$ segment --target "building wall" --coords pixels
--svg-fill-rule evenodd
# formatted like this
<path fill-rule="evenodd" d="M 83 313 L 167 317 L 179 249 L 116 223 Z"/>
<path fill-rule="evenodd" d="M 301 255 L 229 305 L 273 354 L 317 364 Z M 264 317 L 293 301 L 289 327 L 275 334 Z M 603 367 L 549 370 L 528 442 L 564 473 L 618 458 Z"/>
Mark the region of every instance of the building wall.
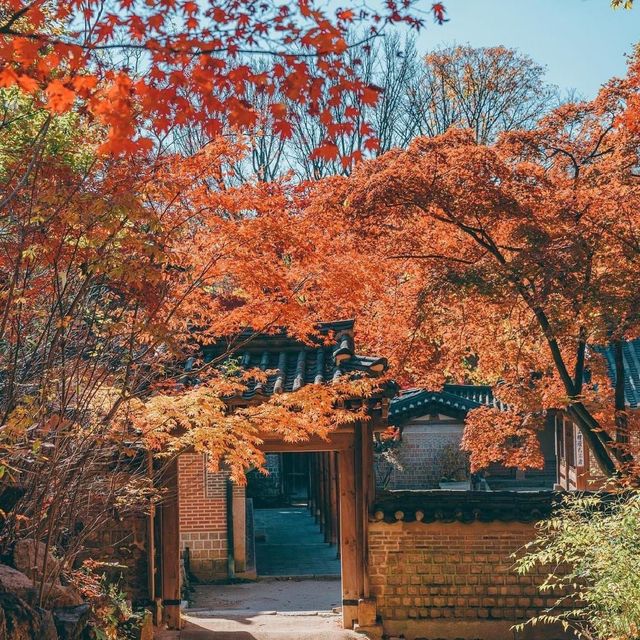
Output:
<path fill-rule="evenodd" d="M 431 489 L 438 488 L 443 474 L 442 453 L 449 446 L 459 447 L 464 427 L 462 422 L 449 419 L 441 415 L 432 420 L 428 415 L 416 419 L 404 426 L 402 432 L 402 439 L 399 445 L 397 456 L 403 470 L 395 469 L 391 472 L 391 477 L 386 488 L 390 490 L 409 489 Z M 384 467 L 387 463 L 380 460 L 377 464 L 382 467 L 376 475 L 380 478 L 384 473 Z"/>
<path fill-rule="evenodd" d="M 76 524 L 76 533 L 82 531 L 88 523 L 98 521 L 109 513 L 113 515 L 99 527 L 95 529 L 85 541 L 77 559 L 78 563 L 87 560 L 101 561 L 107 563 L 101 570 L 106 576 L 108 581 L 121 585 L 128 598 L 135 604 L 146 604 L 150 598 L 149 555 L 150 535 L 152 535 L 152 523 L 148 511 L 151 507 L 150 503 L 143 501 L 136 506 L 135 513 L 129 513 L 124 517 L 112 509 L 113 505 L 109 500 L 114 486 L 125 487 L 128 483 L 140 481 L 145 478 L 138 469 L 134 472 L 117 471 L 102 479 L 103 491 L 97 490 L 92 492 L 90 505 L 82 507 L 88 511 L 80 511 L 80 519 Z M 134 464 L 140 464 L 139 457 Z M 84 515 L 88 519 L 83 522 Z"/>
<path fill-rule="evenodd" d="M 386 633 L 394 636 L 403 634 L 407 639 L 416 638 L 470 639 L 487 638 L 495 640 L 531 637 L 532 630 L 515 636 L 510 626 L 538 614 L 553 601 L 553 597 L 540 595 L 536 587 L 543 575 L 521 576 L 514 573 L 511 555 L 535 536 L 534 524 L 492 522 L 452 523 L 395 522 L 390 524 L 383 521 L 369 523 L 369 561 L 371 590 L 377 601 L 377 609 Z M 542 634 L 535 637 L 550 638 L 563 637 L 557 629 L 537 627 L 532 631 Z"/>
<path fill-rule="evenodd" d="M 256 470 L 251 471 L 247 476 L 248 483 L 247 494 L 257 502 L 260 507 L 270 505 L 267 503 L 277 503 L 282 494 L 282 453 L 269 453 L 265 455 L 265 462 L 264 466 L 268 473 L 268 476 Z M 268 504 L 260 504 L 263 500 Z"/>
<path fill-rule="evenodd" d="M 276 453 L 269 453 L 265 455 L 265 468 L 269 471 L 269 476 L 272 480 L 274 487 L 280 487 L 281 481 L 281 460 L 282 454 Z"/>
<path fill-rule="evenodd" d="M 389 490 L 426 490 L 439 488 L 440 481 L 446 478 L 462 481 L 469 477 L 463 470 L 465 463 L 465 454 L 459 449 L 464 430 L 464 420 L 449 417 L 443 414 L 435 416 L 426 415 L 415 418 L 402 427 L 402 437 L 397 450 L 397 458 L 403 469 L 391 469 L 389 463 L 381 459 L 376 460 L 376 476 L 379 489 L 385 488 Z M 556 481 L 555 423 L 550 417 L 545 428 L 539 435 L 544 461 L 544 469 L 530 469 L 520 473 L 496 463 L 490 466 L 486 473 L 487 480 L 492 489 L 512 488 L 517 485 L 523 487 L 552 488 Z M 386 487 L 382 481 L 388 470 L 392 470 Z M 450 477 L 457 468 L 461 472 L 454 478 Z M 457 458 L 452 455 L 452 450 L 460 453 Z"/>
<path fill-rule="evenodd" d="M 189 567 L 191 574 L 200 580 L 205 581 L 226 578 L 228 573 L 227 515 L 227 489 L 228 473 L 211 473 L 206 468 L 206 458 L 204 454 L 186 453 L 178 457 L 179 489 L 180 530 L 181 550 L 189 549 Z M 234 487 L 234 491 L 242 491 L 242 488 Z"/>
<path fill-rule="evenodd" d="M 556 413 L 554 417 L 554 424 L 557 450 L 558 454 L 558 483 L 562 489 L 569 491 L 581 491 L 585 490 L 596 491 L 603 487 L 606 481 L 593 455 L 578 426 L 574 424 L 572 420 L 562 413 Z"/>

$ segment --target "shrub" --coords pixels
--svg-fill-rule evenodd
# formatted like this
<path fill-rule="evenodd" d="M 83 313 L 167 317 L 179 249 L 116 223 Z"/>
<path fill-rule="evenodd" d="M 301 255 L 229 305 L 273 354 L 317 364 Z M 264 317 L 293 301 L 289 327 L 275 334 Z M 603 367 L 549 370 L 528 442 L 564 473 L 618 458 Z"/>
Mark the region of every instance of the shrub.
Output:
<path fill-rule="evenodd" d="M 516 561 L 516 570 L 522 575 L 542 568 L 549 573 L 540 588 L 541 592 L 554 594 L 554 603 L 543 614 L 529 620 L 526 624 L 559 623 L 567 630 L 572 629 L 578 637 L 590 640 L 636 640 L 640 635 L 640 492 L 634 491 L 616 495 L 606 494 L 586 495 L 574 494 L 565 496 L 551 518 L 539 524 L 537 539 L 525 546 L 525 554 Z M 526 625 L 518 625 L 517 630 Z"/>
<path fill-rule="evenodd" d="M 460 448 L 459 444 L 455 443 L 449 443 L 443 447 L 438 454 L 437 461 L 440 475 L 442 481 L 463 481 L 468 479 L 469 475 L 469 455 Z"/>

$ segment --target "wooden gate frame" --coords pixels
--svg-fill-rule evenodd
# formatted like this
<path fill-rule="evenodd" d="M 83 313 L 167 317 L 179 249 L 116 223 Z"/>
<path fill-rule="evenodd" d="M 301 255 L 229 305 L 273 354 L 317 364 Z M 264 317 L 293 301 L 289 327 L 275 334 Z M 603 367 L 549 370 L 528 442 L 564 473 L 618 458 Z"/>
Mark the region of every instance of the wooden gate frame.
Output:
<path fill-rule="evenodd" d="M 368 568 L 368 513 L 375 495 L 375 482 L 373 470 L 373 424 L 370 420 L 339 428 L 329 434 L 326 440 L 314 437 L 306 441 L 291 443 L 275 437 L 271 434 L 262 436 L 264 443 L 260 449 L 266 453 L 277 452 L 337 452 L 338 457 L 340 532 L 340 544 L 343 628 L 350 629 L 357 623 L 361 628 L 375 624 L 375 602 L 370 595 Z M 164 614 L 163 618 L 169 629 L 180 629 L 180 552 L 179 529 L 178 467 L 176 458 L 168 467 L 163 481 L 169 492 L 160 509 L 161 537 L 160 569 L 161 573 L 161 594 Z"/>

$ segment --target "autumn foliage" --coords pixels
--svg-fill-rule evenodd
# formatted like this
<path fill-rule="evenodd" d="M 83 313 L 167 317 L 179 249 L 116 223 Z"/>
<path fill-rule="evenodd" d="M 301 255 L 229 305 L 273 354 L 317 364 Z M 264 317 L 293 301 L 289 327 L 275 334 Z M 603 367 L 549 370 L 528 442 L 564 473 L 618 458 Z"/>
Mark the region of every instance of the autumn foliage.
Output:
<path fill-rule="evenodd" d="M 295 110 L 321 118 L 329 133 L 309 152 L 324 160 L 336 155 L 332 133 L 357 128 L 365 145 L 375 146 L 373 135 L 354 108 L 337 124 L 331 110 L 348 98 L 372 107 L 380 92 L 360 76 L 360 60 L 348 55 L 347 31 L 355 25 L 364 33 L 360 46 L 379 36 L 389 23 L 423 26 L 411 3 L 385 3 L 381 9 L 335 7 L 328 13 L 311 0 L 291 4 L 247 1 L 142 3 L 137 0 L 67 2 L 7 0 L 0 3 L 0 217 L 0 477 L 4 508 L 0 544 L 4 554 L 20 537 L 33 537 L 66 554 L 56 571 L 67 573 L 88 539 L 108 523 L 151 508 L 163 495 L 158 478 L 164 462 L 188 446 L 208 453 L 213 468 L 223 463 L 240 482 L 247 467 L 262 465 L 260 432 L 274 431 L 290 442 L 327 432 L 337 424 L 365 418 L 361 411 L 344 408 L 353 393 L 364 397 L 372 387 L 348 379 L 326 388 L 311 386 L 292 397 L 278 397 L 260 407 L 228 411 L 227 396 L 241 393 L 248 376 L 265 376 L 265 372 L 231 373 L 226 361 L 238 346 L 232 340 L 241 330 L 282 331 L 305 341 L 315 336 L 317 321 L 335 318 L 335 300 L 344 299 L 344 308 L 356 308 L 367 293 L 359 286 L 366 269 L 337 255 L 333 238 L 315 223 L 298 215 L 307 195 L 304 185 L 237 180 L 237 167 L 249 151 L 245 137 L 258 123 L 260 98 L 266 96 L 273 133 L 283 139 L 290 137 Z M 212 363 L 199 359 L 201 347 L 225 336 L 231 347 Z M 199 132 L 198 144 L 186 148 L 181 137 L 186 130 Z M 437 22 L 444 20 L 444 8 L 436 2 L 431 11 Z M 39 586 L 39 605 L 47 603 L 44 577 Z"/>
<path fill-rule="evenodd" d="M 357 61 L 347 60 L 347 29 L 358 24 L 365 30 L 364 40 L 373 39 L 390 23 L 403 23 L 417 29 L 423 25 L 424 17 L 413 9 L 414 2 L 387 2 L 379 9 L 339 7 L 327 12 L 314 0 L 301 0 L 291 3 L 217 0 L 144 3 L 138 0 L 90 1 L 6 0 L 0 6 L 0 87 L 19 86 L 52 113 L 66 113 L 78 104 L 107 129 L 102 151 L 116 152 L 149 149 L 155 137 L 166 135 L 172 127 L 199 124 L 210 139 L 230 128 L 245 128 L 255 124 L 259 114 L 250 97 L 257 91 L 271 95 L 277 92 L 315 114 L 323 107 L 326 124 L 354 127 L 359 113 L 350 113 L 346 123 L 334 123 L 331 108 L 353 95 L 364 104 L 375 104 L 379 93 L 360 78 Z M 283 137 L 291 136 L 291 114 L 288 106 L 283 102 L 269 105 L 278 132 Z M 335 144 L 327 139 L 315 152 L 326 157 L 335 155 Z M 443 4 L 434 3 L 431 11 L 436 22 L 445 20 Z M 265 61 L 259 71 L 254 64 L 256 58 Z"/>
<path fill-rule="evenodd" d="M 262 467 L 260 432 L 275 432 L 290 442 L 326 433 L 337 424 L 365 418 L 361 411 L 344 408 L 351 395 L 367 396 L 372 387 L 350 380 L 326 388 L 310 385 L 292 398 L 280 396 L 258 408 L 229 412 L 225 399 L 241 393 L 248 376 L 265 376 L 264 372 L 235 373 L 220 368 L 238 345 L 234 343 L 213 362 L 201 362 L 200 347 L 249 328 L 266 334 L 287 327 L 289 334 L 304 340 L 316 335 L 316 322 L 333 316 L 331 302 L 345 282 L 354 286 L 361 273 L 331 254 L 333 240 L 314 224 L 296 222 L 301 187 L 285 183 L 228 185 L 230 166 L 246 152 L 242 146 L 221 136 L 191 156 L 166 153 L 157 158 L 142 151 L 119 159 L 98 153 L 103 130 L 81 113 L 52 115 L 15 89 L 0 92 L 7 123 L 1 130 L 0 172 L 4 184 L 0 246 L 0 351 L 2 428 L 0 432 L 0 474 L 4 497 L 18 486 L 17 502 L 4 503 L 0 544 L 6 551 L 20 537 L 44 538 L 55 549 L 64 543 L 65 559 L 57 570 L 66 572 L 89 538 L 112 522 L 146 510 L 163 496 L 158 479 L 164 463 L 188 446 L 209 454 L 213 468 L 223 463 L 239 482 L 248 467 Z M 41 582 L 40 603 L 47 602 L 48 591 Z M 186 381 L 185 364 L 192 357 L 194 364 Z"/>
<path fill-rule="evenodd" d="M 442 136 L 417 138 L 405 149 L 397 149 L 361 165 L 349 179 L 335 178 L 320 185 L 308 214 L 318 219 L 325 215 L 326 223 L 346 230 L 343 243 L 359 243 L 367 255 L 376 282 L 384 283 L 379 297 L 363 310 L 371 319 L 365 323 L 368 340 L 394 360 L 405 380 L 437 388 L 445 381 L 490 383 L 510 411 L 486 409 L 470 412 L 463 444 L 470 450 L 474 468 L 498 461 L 517 467 L 540 466 L 541 458 L 535 435 L 542 427 L 548 409 L 565 409 L 583 431 L 597 459 L 607 473 L 629 464 L 629 431 L 636 433 L 635 419 L 618 400 L 597 347 L 638 336 L 638 226 L 637 129 L 625 125 L 636 89 L 633 68 L 630 79 L 610 82 L 593 102 L 564 104 L 542 119 L 534 130 L 505 133 L 493 144 L 481 144 L 472 131 L 452 129 Z"/>
<path fill-rule="evenodd" d="M 21 535 L 47 540 L 53 547 L 70 539 L 68 564 L 95 530 L 161 498 L 154 473 L 163 462 L 189 446 L 209 454 L 212 467 L 225 466 L 239 482 L 247 468 L 262 466 L 261 433 L 271 432 L 290 442 L 328 434 L 336 425 L 366 419 L 362 409 L 347 409 L 350 397 L 372 394 L 372 382 L 344 379 L 333 385 L 309 385 L 261 404 L 229 411 L 227 401 L 265 371 L 244 371 L 233 364 L 242 332 L 269 333 L 283 330 L 302 341 L 318 338 L 317 322 L 357 316 L 358 343 L 369 352 L 389 357 L 398 382 L 436 387 L 447 381 L 490 383 L 508 410 L 479 409 L 468 416 L 464 441 L 476 469 L 497 461 L 522 468 L 541 464 L 537 436 L 547 411 L 564 410 L 579 425 L 603 470 L 633 473 L 638 419 L 625 408 L 623 390 L 610 382 L 597 347 L 640 336 L 637 270 L 640 252 L 638 179 L 640 54 L 631 61 L 629 77 L 610 82 L 593 102 L 567 103 L 537 119 L 547 108 L 537 99 L 541 68 L 507 50 L 456 48 L 431 55 L 425 83 L 450 78 L 450 89 L 432 101 L 424 123 L 435 129 L 362 163 L 365 152 L 378 153 L 378 139 L 356 105 L 374 107 L 381 92 L 360 75 L 360 61 L 348 44 L 347 30 L 355 24 L 364 29 L 363 48 L 390 23 L 423 26 L 412 2 L 385 2 L 381 10 L 345 7 L 322 11 L 313 0 L 285 3 L 234 1 L 142 3 L 137 0 L 62 2 L 0 0 L 0 355 L 0 478 L 3 488 L 20 483 L 21 497 L 3 516 L 0 547 L 5 550 Z M 256 132 L 267 120 L 276 139 L 289 138 L 305 112 L 319 120 L 323 134 L 308 150 L 310 161 L 340 168 L 351 175 L 308 182 L 265 172 L 247 179 L 238 168 L 255 149 Z M 486 110 L 462 117 L 470 98 L 467 70 L 488 87 L 502 87 L 518 65 L 526 82 L 527 110 L 512 92 L 500 122 L 486 127 Z M 225 337 L 228 348 L 210 363 L 201 360 L 201 349 Z M 506 74 L 482 73 L 486 60 L 510 65 Z M 439 121 L 442 106 L 457 108 L 455 119 Z M 446 19 L 442 4 L 430 6 L 436 22 Z M 82 533 L 70 537 L 70 526 L 82 519 Z M 80 511 L 86 504 L 101 504 L 103 510 Z M 199 135 L 182 145 L 185 131 Z M 497 104 L 507 89 L 491 94 Z"/>

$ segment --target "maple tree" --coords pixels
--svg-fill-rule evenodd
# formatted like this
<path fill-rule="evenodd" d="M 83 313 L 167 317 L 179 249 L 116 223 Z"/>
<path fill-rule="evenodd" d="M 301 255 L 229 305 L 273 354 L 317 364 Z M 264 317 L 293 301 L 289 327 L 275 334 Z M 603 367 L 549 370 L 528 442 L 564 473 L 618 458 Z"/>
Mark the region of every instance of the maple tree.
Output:
<path fill-rule="evenodd" d="M 257 410 L 225 411 L 225 395 L 241 392 L 243 377 L 219 375 L 216 364 L 198 361 L 200 346 L 249 328 L 265 333 L 286 326 L 290 335 L 306 339 L 315 334 L 317 321 L 332 316 L 330 301 L 339 283 L 354 283 L 361 274 L 332 255 L 331 239 L 312 223 L 294 223 L 299 189 L 285 182 L 229 184 L 229 167 L 237 166 L 247 151 L 241 135 L 256 122 L 259 99 L 279 94 L 288 101 L 268 101 L 274 131 L 284 139 L 290 135 L 291 106 L 319 114 L 321 103 L 334 107 L 350 95 L 372 105 L 379 93 L 359 77 L 358 60 L 348 59 L 347 31 L 355 22 L 366 27 L 365 41 L 377 37 L 388 23 L 404 23 L 418 29 L 425 21 L 410 3 L 385 3 L 381 10 L 338 8 L 328 13 L 309 0 L 288 4 L 225 1 L 143 4 L 135 0 L 67 2 L 7 0 L 0 4 L 0 89 L 3 117 L 0 127 L 2 197 L 0 358 L 3 372 L 0 474 L 5 488 L 19 479 L 22 497 L 5 515 L 1 544 L 7 549 L 17 537 L 32 536 L 55 548 L 66 538 L 66 569 L 86 540 L 117 511 L 121 517 L 150 503 L 156 492 L 141 450 L 173 455 L 187 445 L 210 454 L 213 467 L 223 462 L 238 481 L 249 466 L 261 466 L 259 431 L 274 430 L 290 441 L 324 433 L 336 423 L 364 418 L 358 411 L 340 409 L 351 392 L 366 394 L 365 383 L 345 381 L 328 389 L 308 388 L 291 400 L 280 396 Z M 166 137 L 196 125 L 202 136 L 196 146 L 167 148 Z M 183 363 L 195 356 L 198 387 L 184 386 Z M 322 139 L 315 153 L 328 158 L 335 144 Z M 444 6 L 435 2 L 430 11 L 437 21 L 444 21 Z M 48 600 L 43 567 L 39 603 Z M 80 520 L 83 530 L 71 535 L 69 528 Z"/>
<path fill-rule="evenodd" d="M 329 13 L 313 0 L 299 0 L 293 3 L 218 0 L 202 3 L 186 0 L 151 5 L 134 0 L 96 0 L 53 2 L 46 0 L 5 0 L 0 6 L 0 87 L 16 86 L 33 95 L 52 113 L 66 113 L 80 102 L 85 110 L 109 129 L 102 150 L 116 152 L 151 146 L 151 134 L 164 135 L 172 126 L 200 123 L 210 140 L 229 126 L 240 128 L 253 125 L 257 119 L 256 105 L 249 101 L 255 90 L 272 96 L 276 91 L 316 114 L 329 94 L 328 107 L 339 105 L 349 95 L 357 96 L 365 105 L 375 103 L 378 93 L 359 77 L 357 66 L 347 60 L 347 29 L 357 23 L 367 28 L 366 41 L 375 37 L 388 23 L 401 23 L 420 29 L 426 19 L 412 2 L 386 2 L 380 9 L 339 7 Z M 269 105 L 279 134 L 285 137 L 291 135 L 289 107 L 282 101 Z M 114 51 L 143 53 L 142 67 L 138 73 L 124 65 L 116 65 L 103 54 Z M 445 21 L 444 5 L 434 2 L 430 12 L 437 22 Z M 327 139 L 316 152 L 328 156 L 333 153 L 333 143 Z M 260 57 L 265 62 L 259 70 L 251 67 L 246 57 Z M 354 113 L 342 126 L 354 123 Z M 326 117 L 331 121 L 333 115 L 325 108 Z"/>
<path fill-rule="evenodd" d="M 449 380 L 490 383 L 510 411 L 486 408 L 469 413 L 463 445 L 471 450 L 474 469 L 496 461 L 523 468 L 542 464 L 537 436 L 547 409 L 564 409 L 583 432 L 600 466 L 609 475 L 621 468 L 634 475 L 628 435 L 637 432 L 637 416 L 628 413 L 620 402 L 621 375 L 615 390 L 608 379 L 603 358 L 594 347 L 638 336 L 637 241 L 638 218 L 637 131 L 621 124 L 634 85 L 632 79 L 611 82 L 594 101 L 563 105 L 548 115 L 533 130 L 509 132 L 492 145 L 479 144 L 473 132 L 453 129 L 435 138 L 417 138 L 404 150 L 394 150 L 357 168 L 349 179 L 333 178 L 319 186 L 308 214 L 343 232 L 344 243 L 359 243 L 372 267 L 374 283 L 380 283 L 379 296 L 361 311 L 371 318 L 361 339 L 391 356 L 405 382 L 437 386 Z"/>
<path fill-rule="evenodd" d="M 229 414 L 224 398 L 241 392 L 247 377 L 265 374 L 217 367 L 241 345 L 236 342 L 212 364 L 199 361 L 200 347 L 249 328 L 262 333 L 286 328 L 303 341 L 314 335 L 319 319 L 358 315 L 362 336 L 374 351 L 391 355 L 405 380 L 440 381 L 450 377 L 502 381 L 499 392 L 513 411 L 490 419 L 497 425 L 490 435 L 480 429 L 488 416 L 475 414 L 468 425 L 477 467 L 497 457 L 522 466 L 536 462 L 534 439 L 541 407 L 565 407 L 583 427 L 603 466 L 610 465 L 611 431 L 630 432 L 635 426 L 619 405 L 611 412 L 601 361 L 585 345 L 634 336 L 638 292 L 629 277 L 638 255 L 635 177 L 634 74 L 624 86 L 612 85 L 592 104 L 563 106 L 531 131 L 515 133 L 488 147 L 479 136 L 455 130 L 435 139 L 420 138 L 359 167 L 350 179 L 330 179 L 317 187 L 278 180 L 238 181 L 231 173 L 251 151 L 241 136 L 255 125 L 263 104 L 275 136 L 290 137 L 292 113 L 318 117 L 326 132 L 309 151 L 324 164 L 334 160 L 338 133 L 374 150 L 376 133 L 362 120 L 361 106 L 374 105 L 380 93 L 362 76 L 345 34 L 354 21 L 371 25 L 373 38 L 387 22 L 421 26 L 411 3 L 387 3 L 382 11 L 339 9 L 330 17 L 310 1 L 284 5 L 252 2 L 166 3 L 159 7 L 128 0 L 114 3 L 5 0 L 0 6 L 0 182 L 0 368 L 2 372 L 0 458 L 3 488 L 20 477 L 22 496 L 4 517 L 0 541 L 5 551 L 17 537 L 29 536 L 68 549 L 67 568 L 86 539 L 116 513 L 120 518 L 158 498 L 143 451 L 173 455 L 188 446 L 210 454 L 213 468 L 223 463 L 239 481 L 247 468 L 262 465 L 260 432 L 273 431 L 293 442 L 365 416 L 343 406 L 351 395 L 367 396 L 372 386 L 361 379 L 324 387 L 308 387 Z M 202 135 L 176 151 L 161 144 L 169 132 L 193 130 Z M 107 52 L 139 53 L 139 67 L 107 57 Z M 444 8 L 436 2 L 431 12 L 442 21 Z M 194 369 L 186 376 L 183 362 L 194 357 Z M 71 524 L 80 519 L 84 529 L 71 535 Z M 349 164 L 357 150 L 348 149 L 341 154 Z M 246 63 L 253 54 L 261 59 L 258 67 Z M 39 602 L 48 595 L 42 578 Z"/>
<path fill-rule="evenodd" d="M 266 334 L 286 326 L 290 335 L 306 340 L 317 335 L 316 323 L 333 315 L 331 298 L 339 298 L 343 283 L 353 288 L 361 273 L 335 255 L 333 239 L 309 220 L 295 225 L 299 187 L 287 183 L 227 185 L 225 173 L 247 150 L 230 139 L 219 137 L 192 156 L 165 153 L 158 157 L 142 152 L 117 159 L 98 152 L 104 131 L 83 113 L 50 114 L 17 88 L 0 90 L 3 123 L 0 129 L 0 177 L 4 186 L 0 227 L 0 368 L 3 377 L 0 395 L 0 475 L 2 491 L 19 486 L 19 499 L 4 512 L 0 543 L 5 552 L 18 538 L 31 537 L 65 553 L 56 571 L 67 571 L 87 540 L 114 517 L 123 518 L 161 498 L 145 451 L 167 460 L 188 446 L 209 454 L 213 468 L 223 463 L 240 482 L 247 467 L 262 467 L 260 432 L 272 431 L 289 441 L 324 435 L 337 424 L 365 418 L 361 411 L 343 406 L 352 394 L 364 396 L 372 390 L 365 381 L 346 380 L 326 388 L 313 385 L 293 394 L 279 396 L 258 408 L 226 411 L 225 397 L 240 393 L 248 376 L 265 376 L 264 372 L 233 373 L 218 367 L 244 343 L 231 339 L 227 350 L 211 363 L 201 362 L 200 348 L 249 328 Z M 184 365 L 191 357 L 197 385 L 187 384 Z M 50 597 L 43 568 L 39 586 L 41 604 Z"/>
<path fill-rule="evenodd" d="M 492 143 L 504 131 L 528 129 L 534 126 L 541 117 L 560 101 L 557 89 L 544 81 L 545 69 L 527 56 L 515 50 L 501 46 L 474 48 L 468 45 L 443 48 L 429 53 L 424 60 L 424 71 L 418 79 L 410 97 L 410 120 L 413 126 L 413 136 L 420 135 L 434 136 L 446 132 L 450 127 L 466 128 L 473 131 L 479 143 Z"/>

